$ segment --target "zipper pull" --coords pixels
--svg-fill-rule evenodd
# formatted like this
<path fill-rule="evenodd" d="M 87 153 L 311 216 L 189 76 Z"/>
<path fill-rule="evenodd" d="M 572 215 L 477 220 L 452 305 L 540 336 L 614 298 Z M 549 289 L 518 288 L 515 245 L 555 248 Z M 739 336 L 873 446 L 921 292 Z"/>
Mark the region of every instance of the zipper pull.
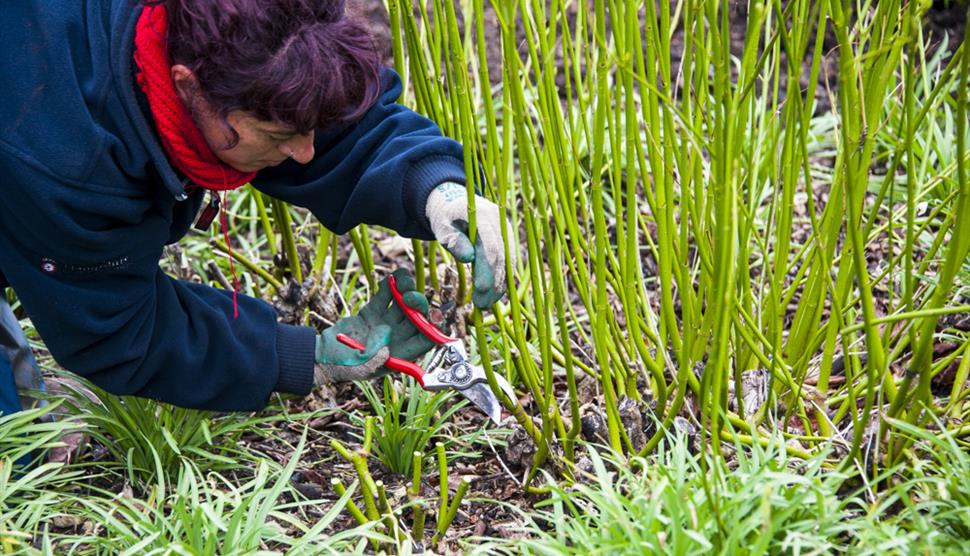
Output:
<path fill-rule="evenodd" d="M 209 193 L 209 202 L 203 209 L 194 225 L 194 228 L 201 231 L 207 231 L 210 227 L 212 223 L 219 211 L 220 204 L 219 197 L 211 191 Z"/>

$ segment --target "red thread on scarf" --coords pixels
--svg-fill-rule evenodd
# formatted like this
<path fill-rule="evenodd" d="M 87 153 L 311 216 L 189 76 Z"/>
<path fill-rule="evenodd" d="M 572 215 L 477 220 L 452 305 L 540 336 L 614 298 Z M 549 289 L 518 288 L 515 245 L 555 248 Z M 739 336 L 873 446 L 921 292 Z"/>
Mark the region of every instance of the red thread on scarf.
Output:
<path fill-rule="evenodd" d="M 233 301 L 234 319 L 238 318 L 238 299 L 239 283 L 237 275 L 234 268 L 234 261 L 228 231 L 227 212 L 226 214 L 224 192 L 220 192 L 220 226 L 222 229 L 229 257 L 230 268 L 233 279 Z"/>

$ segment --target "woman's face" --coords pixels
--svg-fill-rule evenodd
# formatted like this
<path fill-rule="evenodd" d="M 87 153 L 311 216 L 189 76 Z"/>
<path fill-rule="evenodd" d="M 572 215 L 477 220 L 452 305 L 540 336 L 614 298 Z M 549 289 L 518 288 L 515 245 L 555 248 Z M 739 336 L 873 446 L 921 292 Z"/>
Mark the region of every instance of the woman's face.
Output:
<path fill-rule="evenodd" d="M 276 166 L 288 158 L 304 164 L 312 160 L 314 153 L 314 132 L 300 135 L 283 123 L 261 120 L 244 111 L 231 111 L 223 121 L 198 95 L 193 94 L 195 87 L 195 79 L 191 71 L 185 65 L 177 64 L 172 67 L 172 77 L 181 100 L 190 107 L 193 118 L 215 155 L 224 163 L 241 172 L 255 172 L 271 166 Z M 238 134 L 238 138 L 234 137 L 233 130 Z"/>
<path fill-rule="evenodd" d="M 243 111 L 233 111 L 228 114 L 225 122 L 214 115 L 204 116 L 196 116 L 196 122 L 216 156 L 223 162 L 233 168 L 242 172 L 254 172 L 270 166 L 276 166 L 288 158 L 304 164 L 309 162 L 314 157 L 314 132 L 301 136 L 282 123 L 260 120 Z M 238 140 L 231 148 L 227 148 L 232 142 L 233 136 L 229 126 L 238 134 Z"/>

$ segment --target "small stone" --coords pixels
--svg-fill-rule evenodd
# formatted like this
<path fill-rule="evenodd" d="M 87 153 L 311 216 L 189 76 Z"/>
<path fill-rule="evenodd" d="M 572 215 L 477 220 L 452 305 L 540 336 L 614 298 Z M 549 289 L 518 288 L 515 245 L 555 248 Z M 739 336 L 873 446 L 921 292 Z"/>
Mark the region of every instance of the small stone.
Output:
<path fill-rule="evenodd" d="M 741 379 L 741 399 L 745 416 L 753 415 L 758 412 L 767 400 L 770 393 L 771 376 L 769 370 L 762 368 L 743 372 Z M 738 406 L 734 380 L 728 380 L 728 406 L 731 411 L 738 412 Z"/>
<path fill-rule="evenodd" d="M 51 518 L 51 524 L 55 527 L 61 529 L 72 529 L 77 527 L 83 523 L 82 519 L 74 516 L 58 515 Z"/>
<path fill-rule="evenodd" d="M 483 519 L 479 519 L 475 524 L 474 531 L 474 535 L 480 537 L 485 535 L 487 531 L 488 525 L 487 521 Z"/>
<path fill-rule="evenodd" d="M 531 438 L 521 426 L 517 426 L 509 439 L 505 450 L 504 457 L 507 463 L 517 466 L 521 468 L 526 468 L 532 466 L 532 459 L 537 450 Z"/>
<path fill-rule="evenodd" d="M 587 403 L 596 402 L 599 395 L 599 382 L 595 379 L 585 374 L 582 374 L 577 377 L 577 396 L 580 402 L 580 403 Z"/>
<path fill-rule="evenodd" d="M 689 435 L 696 434 L 697 428 L 686 419 L 680 416 L 676 416 L 673 421 L 673 428 L 676 433 L 684 434 Z"/>
<path fill-rule="evenodd" d="M 698 429 L 690 421 L 680 416 L 676 416 L 673 421 L 673 430 L 676 434 L 685 436 L 688 444 L 689 453 L 696 454 L 699 450 L 699 444 Z"/>
<path fill-rule="evenodd" d="M 582 456 L 575 463 L 575 474 L 578 480 L 584 475 L 593 475 L 595 470 L 592 460 L 587 456 Z"/>
<path fill-rule="evenodd" d="M 646 444 L 646 437 L 643 419 L 639 403 L 635 400 L 628 397 L 624 397 L 619 402 L 617 409 L 622 424 L 627 432 L 634 449 L 638 451 Z"/>
<path fill-rule="evenodd" d="M 311 395 L 307 397 L 306 405 L 308 411 L 316 412 L 321 411 L 330 411 L 335 410 L 338 406 L 336 396 L 332 384 L 321 383 L 311 390 Z"/>
<path fill-rule="evenodd" d="M 601 411 L 598 407 L 589 405 L 590 410 L 581 417 L 581 432 L 584 439 L 589 442 L 608 444 L 608 433 L 606 420 Z"/>

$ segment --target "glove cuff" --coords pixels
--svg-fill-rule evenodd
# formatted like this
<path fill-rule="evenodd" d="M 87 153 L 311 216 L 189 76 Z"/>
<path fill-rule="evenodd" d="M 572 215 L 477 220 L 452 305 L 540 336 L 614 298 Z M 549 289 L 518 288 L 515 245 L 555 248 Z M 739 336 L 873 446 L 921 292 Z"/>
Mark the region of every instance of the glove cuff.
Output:
<path fill-rule="evenodd" d="M 446 182 L 465 183 L 464 164 L 460 159 L 444 155 L 432 155 L 415 162 L 405 178 L 405 182 L 409 187 L 405 195 L 405 205 L 410 215 L 415 221 L 420 222 L 429 233 L 432 231 L 426 213 L 427 199 L 431 192 L 442 183 Z"/>
<path fill-rule="evenodd" d="M 390 355 L 389 347 L 384 346 L 370 359 L 357 365 L 337 365 L 316 363 L 314 367 L 313 379 L 315 384 L 320 385 L 335 382 L 342 382 L 371 379 L 382 375 L 381 368 Z"/>

